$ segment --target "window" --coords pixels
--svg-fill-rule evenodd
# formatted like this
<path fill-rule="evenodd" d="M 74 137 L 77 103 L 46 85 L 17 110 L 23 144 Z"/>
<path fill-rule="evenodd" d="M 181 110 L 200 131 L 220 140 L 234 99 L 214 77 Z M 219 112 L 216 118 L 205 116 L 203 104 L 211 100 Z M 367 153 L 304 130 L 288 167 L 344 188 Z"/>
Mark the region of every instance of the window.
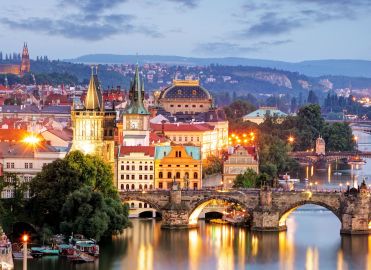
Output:
<path fill-rule="evenodd" d="M 182 106 L 179 104 L 178 107 L 179 108 Z"/>
<path fill-rule="evenodd" d="M 153 175 L 150 175 L 150 180 L 153 180 Z"/>
<path fill-rule="evenodd" d="M 181 89 L 180 91 L 179 89 L 177 92 L 178 95 L 181 95 L 182 93 Z"/>
<path fill-rule="evenodd" d="M 188 105 L 186 105 L 184 106 L 188 108 Z"/>
<path fill-rule="evenodd" d="M 185 167 L 189 167 L 189 165 L 185 165 Z"/>
<path fill-rule="evenodd" d="M 132 170 L 135 170 L 135 166 L 133 164 L 132 166 Z"/>
<path fill-rule="evenodd" d="M 192 95 L 196 95 L 197 93 L 197 91 L 196 90 L 192 90 Z"/>
<path fill-rule="evenodd" d="M 202 106 L 204 105 L 200 105 L 200 108 L 204 107 Z"/>
<path fill-rule="evenodd" d="M 194 165 L 194 167 L 197 167 L 197 165 Z"/>
<path fill-rule="evenodd" d="M 130 207 L 133 208 L 135 207 L 134 203 L 131 203 Z"/>
<path fill-rule="evenodd" d="M 147 208 L 147 203 L 144 203 L 144 208 Z"/>
<path fill-rule="evenodd" d="M 33 163 L 29 163 L 29 168 L 32 169 L 33 167 Z"/>
<path fill-rule="evenodd" d="M 25 168 L 28 169 L 28 163 L 25 163 Z"/>
<path fill-rule="evenodd" d="M 139 208 L 142 208 L 142 203 L 139 203 Z"/>
<path fill-rule="evenodd" d="M 139 190 L 142 190 L 143 188 L 142 184 L 139 185 Z"/>
<path fill-rule="evenodd" d="M 176 172 L 176 179 L 180 179 L 180 172 Z"/>
<path fill-rule="evenodd" d="M 141 164 L 139 167 L 140 172 L 141 171 L 143 170 L 143 166 Z"/>
<path fill-rule="evenodd" d="M 170 107 L 174 107 L 173 103 L 172 105 L 171 103 Z"/>
<path fill-rule="evenodd" d="M 148 166 L 145 166 L 144 170 L 148 170 Z"/>
<path fill-rule="evenodd" d="M 131 179 L 134 180 L 135 179 L 135 175 L 131 175 Z"/>
<path fill-rule="evenodd" d="M 129 184 L 126 184 L 126 190 L 129 190 Z"/>
<path fill-rule="evenodd" d="M 129 180 L 129 175 L 126 175 L 126 180 Z"/>
<path fill-rule="evenodd" d="M 132 191 L 133 190 L 135 190 L 135 185 L 133 183 L 131 186 Z"/>
<path fill-rule="evenodd" d="M 150 166 L 150 170 L 153 170 L 153 166 Z"/>
<path fill-rule="evenodd" d="M 197 105 L 192 105 L 193 108 L 197 107 L 195 106 Z"/>
<path fill-rule="evenodd" d="M 144 175 L 144 180 L 148 180 L 148 176 L 146 175 Z"/>
<path fill-rule="evenodd" d="M 185 137 L 185 141 L 187 142 L 188 141 L 188 137 L 186 135 Z"/>
<path fill-rule="evenodd" d="M 121 179 L 123 180 L 125 176 L 126 175 L 121 175 Z"/>
<path fill-rule="evenodd" d="M 153 185 L 151 183 L 150 188 L 151 189 L 153 189 Z"/>
<path fill-rule="evenodd" d="M 180 165 L 176 165 L 176 167 L 180 167 Z"/>
<path fill-rule="evenodd" d="M 128 165 L 126 165 L 126 170 L 130 170 L 130 166 Z"/>
<path fill-rule="evenodd" d="M 162 179 L 163 177 L 163 172 L 159 172 L 159 178 Z"/>
<path fill-rule="evenodd" d="M 168 167 L 171 167 L 171 164 L 168 164 Z"/>
<path fill-rule="evenodd" d="M 121 165 L 121 170 L 125 170 L 125 166 L 123 165 Z"/>
<path fill-rule="evenodd" d="M 142 180 L 142 175 L 139 175 L 139 180 Z"/>
<path fill-rule="evenodd" d="M 148 187 L 146 183 L 144 186 L 145 191 L 146 190 L 147 190 Z"/>
<path fill-rule="evenodd" d="M 198 184 L 197 183 L 193 183 L 193 188 L 196 189 L 198 188 Z"/>
<path fill-rule="evenodd" d="M 197 142 L 201 141 L 200 140 L 199 136 L 198 138 L 197 136 Z"/>
<path fill-rule="evenodd" d="M 171 189 L 172 187 L 172 183 L 169 183 L 168 181 L 167 185 L 167 189 Z"/>
<path fill-rule="evenodd" d="M 190 137 L 190 140 L 193 141 L 193 137 Z"/>
<path fill-rule="evenodd" d="M 182 142 L 180 141 L 182 141 L 182 136 L 181 138 L 180 136 L 178 141 Z"/>
<path fill-rule="evenodd" d="M 198 173 L 196 172 L 194 172 L 194 179 L 198 179 Z"/>
<path fill-rule="evenodd" d="M 186 179 L 189 179 L 189 173 L 187 171 L 184 176 Z"/>
<path fill-rule="evenodd" d="M 121 190 L 125 189 L 124 188 L 124 184 L 121 184 Z"/>
<path fill-rule="evenodd" d="M 167 173 L 167 178 L 172 178 L 172 173 L 170 172 Z"/>
<path fill-rule="evenodd" d="M 159 182 L 159 189 L 162 189 L 163 187 L 163 183 L 161 182 Z"/>
<path fill-rule="evenodd" d="M 176 157 L 181 157 L 181 151 L 176 151 Z"/>
<path fill-rule="evenodd" d="M 8 161 L 6 164 L 6 168 L 10 168 L 10 163 Z"/>
<path fill-rule="evenodd" d="M 14 162 L 11 162 L 10 165 L 10 166 L 13 170 L 14 166 Z"/>
<path fill-rule="evenodd" d="M 176 141 L 176 136 L 173 136 L 173 141 Z"/>

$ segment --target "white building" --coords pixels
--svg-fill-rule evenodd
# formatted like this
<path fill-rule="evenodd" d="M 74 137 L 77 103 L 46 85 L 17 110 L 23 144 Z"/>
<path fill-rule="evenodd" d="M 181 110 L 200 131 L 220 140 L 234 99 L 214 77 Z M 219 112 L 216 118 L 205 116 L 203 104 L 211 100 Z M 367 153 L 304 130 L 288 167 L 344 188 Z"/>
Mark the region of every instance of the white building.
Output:
<path fill-rule="evenodd" d="M 64 158 L 67 152 L 61 152 L 44 142 L 34 146 L 26 144 L 22 142 L 0 142 L 0 152 L 1 174 L 8 173 L 15 173 L 19 177 L 21 181 L 28 182 L 39 172 L 41 171 L 44 165 L 50 163 L 59 158 Z M 14 196 L 14 191 L 12 185 L 4 188 L 1 194 L 1 198 L 10 198 Z"/>

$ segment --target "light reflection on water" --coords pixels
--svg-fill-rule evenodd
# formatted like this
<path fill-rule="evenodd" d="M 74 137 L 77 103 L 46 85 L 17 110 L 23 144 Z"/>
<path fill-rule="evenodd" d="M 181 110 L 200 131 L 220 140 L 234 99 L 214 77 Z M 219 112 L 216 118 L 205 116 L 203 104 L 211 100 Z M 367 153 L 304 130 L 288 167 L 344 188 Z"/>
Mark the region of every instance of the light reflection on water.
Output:
<path fill-rule="evenodd" d="M 28 269 L 35 270 L 67 270 L 71 269 L 82 270 L 111 270 L 127 269 L 134 270 L 153 270 L 188 269 L 192 270 L 207 269 L 227 270 L 238 269 L 280 269 L 284 270 L 305 269 L 336 269 L 340 270 L 351 269 L 371 269 L 371 236 L 340 236 L 340 223 L 335 215 L 321 207 L 313 206 L 304 206 L 290 215 L 287 221 L 288 231 L 277 233 L 252 233 L 248 229 L 235 227 L 227 225 L 213 225 L 200 221 L 199 228 L 190 230 L 178 231 L 161 230 L 159 221 L 151 220 L 133 220 L 133 227 L 129 229 L 109 243 L 101 244 L 101 250 L 102 254 L 96 263 L 73 266 L 66 261 L 59 258 L 34 260 L 30 262 Z M 17 262 L 16 269 L 21 269 L 21 263 Z"/>

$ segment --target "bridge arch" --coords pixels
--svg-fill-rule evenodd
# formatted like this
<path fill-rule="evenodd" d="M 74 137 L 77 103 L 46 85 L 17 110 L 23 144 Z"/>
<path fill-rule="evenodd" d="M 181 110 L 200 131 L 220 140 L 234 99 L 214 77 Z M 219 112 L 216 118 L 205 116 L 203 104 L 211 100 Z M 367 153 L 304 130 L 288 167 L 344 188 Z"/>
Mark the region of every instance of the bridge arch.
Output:
<path fill-rule="evenodd" d="M 193 203 L 192 206 L 191 210 L 189 212 L 189 225 L 196 225 L 198 221 L 198 217 L 204 208 L 211 202 L 215 200 L 217 201 L 221 201 L 229 203 L 234 203 L 241 206 L 247 213 L 251 218 L 252 216 L 252 209 L 250 209 L 243 203 L 239 200 L 231 197 L 223 196 L 211 196 L 213 197 L 208 197 L 197 201 L 197 202 Z"/>
<path fill-rule="evenodd" d="M 154 209 L 161 214 L 162 214 L 162 210 L 160 206 L 157 203 L 147 199 L 140 197 L 133 196 L 129 196 L 129 197 L 122 198 L 122 203 L 125 203 L 129 205 L 129 209 L 132 208 L 133 202 L 138 202 L 142 204 L 142 207 L 138 207 L 144 210 L 149 210 L 147 209 L 152 208 Z"/>
<path fill-rule="evenodd" d="M 292 204 L 280 212 L 279 221 L 279 226 L 281 227 L 286 226 L 286 221 L 290 214 L 296 210 L 298 208 L 302 206 L 311 204 L 314 205 L 320 206 L 330 211 L 338 218 L 340 222 L 342 222 L 341 217 L 339 213 L 339 209 L 336 209 L 330 205 L 326 203 L 320 201 L 306 200 L 301 200 Z"/>

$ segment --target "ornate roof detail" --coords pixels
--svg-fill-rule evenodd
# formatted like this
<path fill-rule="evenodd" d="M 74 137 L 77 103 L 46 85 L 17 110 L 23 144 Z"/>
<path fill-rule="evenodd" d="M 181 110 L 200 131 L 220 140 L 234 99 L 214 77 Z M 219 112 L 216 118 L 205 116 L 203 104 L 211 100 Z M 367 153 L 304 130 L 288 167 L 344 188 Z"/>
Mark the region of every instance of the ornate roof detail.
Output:
<path fill-rule="evenodd" d="M 144 82 L 140 80 L 139 69 L 138 64 L 137 64 L 135 72 L 134 80 L 130 82 L 132 83 L 130 85 L 129 96 L 130 102 L 128 106 L 126 107 L 125 114 L 149 114 L 148 110 L 145 107 L 143 103 L 144 97 Z"/>
<path fill-rule="evenodd" d="M 204 99 L 211 100 L 212 98 L 208 90 L 201 86 L 200 85 L 198 80 L 174 80 L 173 85 L 167 88 L 166 88 L 161 92 L 160 99 L 166 99 L 164 98 L 173 99 Z"/>
<path fill-rule="evenodd" d="M 96 66 L 96 71 L 94 75 L 94 66 L 91 67 L 92 71 L 91 76 L 85 101 L 85 109 L 88 110 L 103 111 L 104 109 L 103 103 L 102 100 L 102 95 L 100 85 L 97 74 L 97 68 Z"/>

